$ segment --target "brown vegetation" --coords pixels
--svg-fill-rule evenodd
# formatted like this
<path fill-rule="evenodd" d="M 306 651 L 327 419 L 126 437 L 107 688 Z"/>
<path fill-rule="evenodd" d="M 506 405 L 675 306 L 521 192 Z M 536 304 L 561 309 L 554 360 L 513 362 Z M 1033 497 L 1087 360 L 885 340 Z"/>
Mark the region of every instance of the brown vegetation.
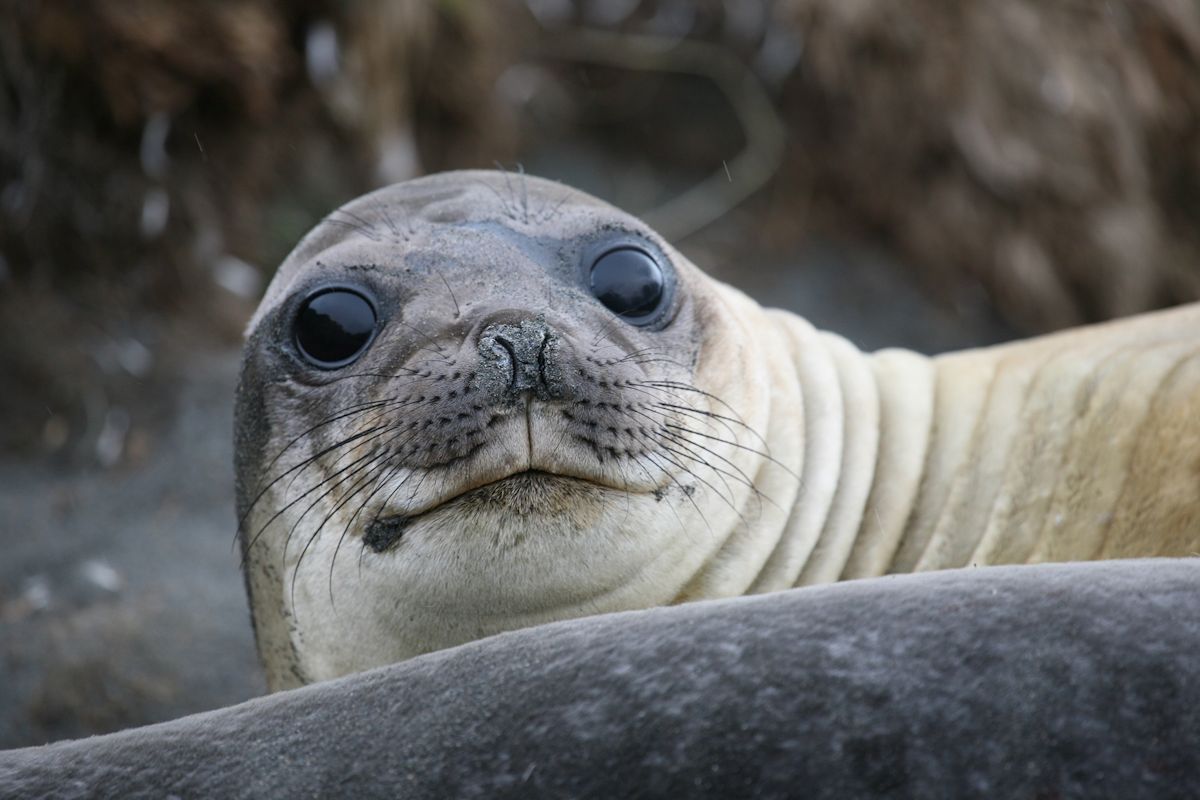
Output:
<path fill-rule="evenodd" d="M 500 3 L 227 0 L 219 3 L 9 1 L 0 26 L 0 372 L 22 391 L 0 394 L 0 447 L 38 444 L 92 456 L 99 441 L 181 337 L 234 337 L 266 275 L 308 226 L 339 202 L 378 184 L 437 169 L 507 163 L 581 145 L 652 165 L 649 216 L 671 235 L 685 235 L 750 194 L 747 237 L 786 248 L 815 232 L 882 247 L 950 303 L 982 286 L 1009 321 L 1028 333 L 1125 314 L 1200 297 L 1200 9 L 1184 0 L 909 2 L 818 0 L 592 3 L 506 0 Z"/>

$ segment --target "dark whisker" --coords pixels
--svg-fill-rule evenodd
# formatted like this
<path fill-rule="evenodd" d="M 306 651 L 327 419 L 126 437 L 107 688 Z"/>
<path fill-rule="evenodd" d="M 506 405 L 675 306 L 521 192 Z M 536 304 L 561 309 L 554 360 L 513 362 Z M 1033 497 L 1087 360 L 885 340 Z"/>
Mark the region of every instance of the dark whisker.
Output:
<path fill-rule="evenodd" d="M 345 208 L 340 208 L 332 212 L 342 214 L 359 223 L 365 228 L 369 230 L 374 230 L 374 223 L 362 216 L 350 211 Z"/>
<path fill-rule="evenodd" d="M 363 489 L 374 481 L 379 473 L 387 469 L 387 460 L 380 464 L 359 470 L 357 474 L 366 472 L 362 478 L 355 483 L 347 494 L 341 498 L 325 516 L 304 545 L 293 569 L 290 590 L 290 601 L 293 613 L 298 615 L 295 608 L 294 593 L 296 580 L 300 567 L 307 552 L 331 518 Z M 305 518 L 303 514 L 297 524 Z M 331 591 L 330 598 L 332 606 L 333 600 Z"/>
<path fill-rule="evenodd" d="M 402 240 L 406 238 L 395 223 L 390 215 L 386 210 L 382 210 L 381 215 L 386 225 L 395 238 Z"/>
<path fill-rule="evenodd" d="M 361 432 L 349 438 L 361 438 L 369 434 L 374 434 L 370 439 L 357 445 L 353 449 L 372 444 L 376 445 L 375 449 L 357 458 L 349 464 L 342 467 L 304 491 L 301 495 L 278 510 L 259 528 L 243 551 L 243 564 L 246 555 L 253 547 L 268 527 L 285 512 L 331 480 L 348 471 L 359 469 L 363 462 L 377 459 L 380 447 L 378 440 L 388 435 L 388 431 L 401 431 L 382 443 L 382 447 L 386 447 L 406 435 L 402 425 L 388 425 L 366 432 Z M 284 553 L 297 526 L 314 506 L 309 506 L 289 532 L 284 543 Z M 329 490 L 317 498 L 314 505 L 325 497 L 349 478 L 343 478 L 335 483 Z M 331 446 L 307 461 L 302 467 L 314 461 L 336 447 Z M 414 430 L 408 429 L 408 441 L 417 434 Z M 389 458 L 394 454 L 385 452 L 384 457 Z M 274 483 L 286 476 L 284 472 Z"/>
<path fill-rule="evenodd" d="M 348 417 L 366 413 L 373 410 L 385 408 L 399 399 L 395 396 L 386 399 L 366 402 L 359 405 L 341 409 L 338 413 L 310 427 L 289 441 L 268 463 L 263 471 L 268 473 L 283 455 L 293 446 L 302 439 L 312 434 L 319 429 Z"/>
<path fill-rule="evenodd" d="M 406 397 L 401 400 L 394 398 L 378 408 L 379 413 L 372 418 L 365 421 L 365 425 L 374 426 L 387 415 L 392 414 L 408 406 L 419 405 L 425 400 L 422 396 L 415 399 Z M 328 451 L 321 451 L 315 456 L 304 461 L 283 473 L 267 487 L 268 489 L 282 478 L 298 468 L 302 471 L 296 473 L 285 491 L 290 491 L 292 486 L 303 473 L 303 468 L 310 466 L 318 459 L 326 455 Z M 394 423 L 388 423 L 368 429 L 372 431 L 380 431 L 384 430 Z M 347 452 L 351 452 L 362 445 L 357 445 Z M 272 461 L 273 465 L 278 457 Z M 259 499 L 262 493 L 258 495 Z"/>
<path fill-rule="evenodd" d="M 691 503 L 710 532 L 712 531 L 711 526 L 703 512 L 696 503 L 691 492 L 680 483 L 673 473 L 667 470 L 652 457 L 648 452 L 644 457 L 658 468 L 678 487 L 680 491 Z"/>
<path fill-rule="evenodd" d="M 734 411 L 735 416 L 731 417 L 719 414 L 710 410 L 704 410 L 690 407 L 691 410 L 710 416 L 721 419 L 739 426 L 752 434 L 767 448 L 767 442 L 753 427 L 749 425 Z M 715 400 L 725 407 L 729 408 L 727 403 L 714 395 L 692 387 L 678 387 L 682 390 L 687 390 L 695 392 Z M 638 385 L 654 387 L 655 383 L 642 383 Z"/>
<path fill-rule="evenodd" d="M 543 213 L 539 219 L 542 223 L 550 220 L 557 216 L 565 202 L 571 197 L 572 193 L 569 191 L 564 194 L 554 206 L 543 212 Z"/>
<path fill-rule="evenodd" d="M 702 457 L 696 457 L 707 466 L 719 473 L 723 473 L 749 488 L 751 492 L 775 506 L 780 507 L 776 503 L 758 489 L 751 478 L 735 463 L 720 453 L 700 443 L 670 432 L 662 421 L 670 418 L 663 415 L 661 420 L 656 421 L 647 414 L 640 412 L 634 412 L 651 421 L 652 425 L 662 425 L 659 429 L 659 435 L 669 437 L 679 445 L 703 451 L 727 464 L 736 474 L 731 473 L 712 464 Z"/>
<path fill-rule="evenodd" d="M 680 456 L 678 452 L 660 442 L 659 449 L 655 454 L 669 462 L 701 483 L 723 502 L 736 514 L 743 524 L 749 525 L 748 521 L 737 506 L 732 502 L 733 494 L 732 490 L 726 483 L 726 487 L 730 492 L 730 497 L 726 497 L 713 485 L 683 463 L 665 454 L 670 453 Z"/>
<path fill-rule="evenodd" d="M 679 406 L 658 401 L 653 404 L 656 408 L 663 408 L 686 416 L 690 419 L 700 422 L 714 429 L 718 424 L 737 442 L 739 433 L 728 423 L 732 422 L 736 425 L 736 421 L 728 420 L 720 415 L 691 407 Z M 666 416 L 667 412 L 659 412 Z M 761 441 L 762 437 L 756 437 Z"/>
<path fill-rule="evenodd" d="M 460 306 L 449 283 L 441 271 L 433 268 L 435 272 L 442 281 L 451 297 L 455 307 L 455 319 L 459 318 L 461 315 Z"/>
<path fill-rule="evenodd" d="M 448 364 L 452 363 L 447 357 L 440 344 L 427 334 L 414 326 L 401 320 L 392 320 L 396 324 L 402 325 L 413 331 L 422 337 L 432 345 L 434 352 L 443 357 L 444 362 Z"/>
<path fill-rule="evenodd" d="M 350 474 L 338 480 L 325 492 L 320 495 L 305 510 L 290 529 L 284 543 L 285 554 L 292 537 L 299 525 L 311 510 L 322 500 L 343 484 L 365 469 L 375 469 L 372 462 L 381 462 L 385 467 L 389 460 L 397 455 L 396 448 L 388 449 L 394 442 L 407 436 L 401 444 L 405 444 L 415 438 L 418 432 L 410 429 L 405 430 L 400 426 L 396 426 L 391 429 L 400 431 L 375 447 L 375 449 L 324 478 L 286 506 L 284 511 L 312 492 L 320 488 L 333 479 L 350 469 Z M 376 439 L 381 438 L 387 434 L 380 434 Z"/>
<path fill-rule="evenodd" d="M 327 217 L 324 223 L 341 226 L 356 232 L 365 238 L 378 244 L 381 240 L 370 228 L 354 223 L 350 223 L 340 220 Z"/>
<path fill-rule="evenodd" d="M 337 557 L 344 541 L 347 537 L 354 522 L 380 490 L 387 486 L 392 479 L 404 469 L 404 465 L 400 464 L 395 466 L 377 481 L 377 485 L 363 500 L 345 525 L 340 535 L 331 558 L 328 579 L 328 588 L 331 606 L 335 608 L 333 588 L 333 575 Z M 380 511 L 387 506 L 380 506 Z"/>
<path fill-rule="evenodd" d="M 300 496 L 280 508 L 258 529 L 243 552 L 248 553 L 271 524 L 288 510 L 300 502 L 306 497 L 323 486 L 337 476 L 354 469 L 364 462 L 375 457 L 374 452 L 368 452 L 348 464 L 304 491 Z M 335 489 L 343 481 L 339 481 L 324 494 L 317 498 L 317 503 Z M 378 438 L 387 434 L 383 433 L 375 433 L 374 438 Z M 357 446 L 369 445 L 374 440 L 369 440 Z M 313 507 L 311 506 L 301 515 L 301 519 Z M 288 539 L 290 540 L 291 534 L 289 530 Z M 287 541 L 285 541 L 285 550 L 286 552 Z"/>
<path fill-rule="evenodd" d="M 270 481 L 267 485 L 262 488 L 251 502 L 238 523 L 238 529 L 241 533 L 247 518 L 257 504 L 270 489 L 290 475 L 311 465 L 332 451 L 342 448 L 349 444 L 387 429 L 391 425 L 384 425 L 360 431 L 324 448 L 314 455 L 293 466 Z M 353 446 L 352 450 L 370 442 L 370 441 Z M 248 547 L 253 545 L 252 541 Z"/>
<path fill-rule="evenodd" d="M 751 429 L 744 421 L 735 409 L 719 397 L 689 384 L 666 380 L 660 380 L 656 381 L 648 381 L 644 385 L 664 387 L 695 393 L 706 397 L 720 404 L 733 414 L 736 421 L 748 429 Z"/>
<path fill-rule="evenodd" d="M 756 449 L 745 445 L 706 433 L 670 423 L 664 423 L 665 427 L 677 429 L 683 432 L 701 436 L 716 441 L 756 454 L 763 458 L 768 460 L 784 470 L 795 479 L 800 480 L 800 476 L 793 471 L 790 467 L 776 459 L 768 453 Z"/>
<path fill-rule="evenodd" d="M 746 473 L 732 461 L 719 453 L 695 442 L 686 440 L 674 435 L 663 433 L 664 436 L 668 436 L 680 446 L 688 448 L 688 453 L 694 453 L 694 448 L 705 452 L 726 463 L 733 472 L 719 467 L 709 462 L 705 458 L 698 456 L 693 456 L 716 472 L 724 475 L 742 485 L 746 486 L 759 503 L 760 511 L 763 503 L 768 503 L 783 513 L 785 509 L 757 487 Z"/>
<path fill-rule="evenodd" d="M 515 216 L 510 208 L 508 202 L 495 187 L 483 181 L 474 182 L 482 186 L 492 193 L 499 202 L 506 216 L 511 218 L 515 218 Z M 498 162 L 494 162 L 498 170 L 504 172 L 504 167 Z"/>
<path fill-rule="evenodd" d="M 642 471 L 646 476 L 649 483 L 659 487 L 656 491 L 656 497 L 666 497 L 664 487 L 657 482 L 652 475 L 639 460 L 635 459 L 630 462 Z M 687 529 L 673 504 L 668 501 L 668 505 L 680 526 L 681 531 L 688 535 Z M 651 461 L 652 464 L 666 475 L 668 479 L 674 480 L 671 474 L 655 463 Z"/>
<path fill-rule="evenodd" d="M 414 379 L 420 377 L 415 371 L 408 367 L 399 367 L 398 369 L 406 371 L 410 374 L 399 375 L 384 373 L 367 372 L 342 375 L 327 380 L 324 385 L 340 382 L 345 380 L 363 378 L 377 378 L 387 380 Z M 324 387 L 322 386 L 309 390 L 309 392 L 316 391 Z"/>
<path fill-rule="evenodd" d="M 527 177 L 522 163 L 518 162 L 517 166 L 521 184 L 521 204 L 523 215 L 523 221 L 527 224 L 529 221 L 529 201 L 528 194 Z"/>

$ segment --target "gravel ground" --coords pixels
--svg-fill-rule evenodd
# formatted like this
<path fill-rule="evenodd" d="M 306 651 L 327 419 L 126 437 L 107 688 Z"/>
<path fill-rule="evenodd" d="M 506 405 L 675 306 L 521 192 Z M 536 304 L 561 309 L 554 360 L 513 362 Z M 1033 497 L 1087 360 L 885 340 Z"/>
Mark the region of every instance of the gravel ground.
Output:
<path fill-rule="evenodd" d="M 53 467 L 11 461 L 0 463 L 0 666 L 0 747 L 13 747 L 125 728 L 237 702 L 265 691 L 254 651 L 247 607 L 232 542 L 235 523 L 232 498 L 232 396 L 236 377 L 237 353 L 197 353 L 179 382 L 177 413 L 138 466 L 64 474 Z"/>

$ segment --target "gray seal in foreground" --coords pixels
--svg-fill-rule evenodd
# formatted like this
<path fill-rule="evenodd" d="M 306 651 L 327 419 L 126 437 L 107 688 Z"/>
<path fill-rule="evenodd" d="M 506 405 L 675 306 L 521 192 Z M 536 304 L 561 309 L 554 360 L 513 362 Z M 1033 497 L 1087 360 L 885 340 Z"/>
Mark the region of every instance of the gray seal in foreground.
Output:
<path fill-rule="evenodd" d="M 260 698 L 235 707 L 117 734 L 0 754 L 0 797 L 263 797 L 892 798 L 1195 798 L 1200 775 L 1200 560 L 1151 560 L 971 569 L 855 581 L 768 595 L 593 617 L 513 632 L 349 677 Z"/>
<path fill-rule="evenodd" d="M 1006 345 L 931 358 L 899 349 L 867 354 L 789 313 L 764 309 L 736 290 L 708 278 L 639 219 L 558 183 L 501 173 L 461 171 L 401 183 L 355 200 L 317 225 L 280 267 L 249 327 L 236 408 L 236 459 L 241 540 L 258 643 L 271 687 L 283 688 L 355 672 L 504 631 L 569 618 L 893 573 L 990 564 L 1185 555 L 1200 552 L 1200 305 Z"/>

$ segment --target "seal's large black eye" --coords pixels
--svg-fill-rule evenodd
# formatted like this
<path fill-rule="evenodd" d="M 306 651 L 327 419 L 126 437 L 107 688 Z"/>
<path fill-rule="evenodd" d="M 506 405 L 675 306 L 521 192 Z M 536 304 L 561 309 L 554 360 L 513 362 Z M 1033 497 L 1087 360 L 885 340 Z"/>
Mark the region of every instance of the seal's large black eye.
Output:
<path fill-rule="evenodd" d="M 352 363 L 366 348 L 374 334 L 377 319 L 374 307 L 363 295 L 348 289 L 330 288 L 319 291 L 306 299 L 300 308 L 294 323 L 295 342 L 302 356 L 315 366 L 325 369 L 333 369 Z"/>
<path fill-rule="evenodd" d="M 610 310 L 633 324 L 642 324 L 650 321 L 659 307 L 665 292 L 665 278 L 662 270 L 656 261 L 644 251 L 633 247 L 623 247 L 606 252 L 595 261 L 591 269 L 590 288 L 594 295 Z"/>

